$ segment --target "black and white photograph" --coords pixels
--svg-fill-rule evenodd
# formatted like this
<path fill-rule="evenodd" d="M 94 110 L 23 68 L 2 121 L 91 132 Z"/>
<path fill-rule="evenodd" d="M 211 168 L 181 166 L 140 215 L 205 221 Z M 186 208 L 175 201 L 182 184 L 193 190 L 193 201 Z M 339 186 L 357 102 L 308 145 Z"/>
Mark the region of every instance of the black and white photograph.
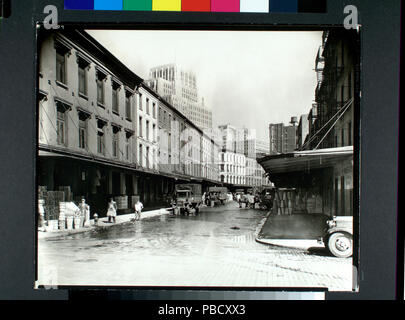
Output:
<path fill-rule="evenodd" d="M 38 81 L 36 182 L 37 196 L 37 288 L 82 287 L 273 289 L 311 288 L 337 292 L 357 291 L 358 224 L 359 219 L 358 198 L 359 176 L 355 165 L 360 156 L 356 140 L 359 136 L 360 57 L 358 31 L 338 27 L 315 30 L 213 30 L 103 29 L 66 27 L 55 30 L 38 29 L 37 47 Z"/>

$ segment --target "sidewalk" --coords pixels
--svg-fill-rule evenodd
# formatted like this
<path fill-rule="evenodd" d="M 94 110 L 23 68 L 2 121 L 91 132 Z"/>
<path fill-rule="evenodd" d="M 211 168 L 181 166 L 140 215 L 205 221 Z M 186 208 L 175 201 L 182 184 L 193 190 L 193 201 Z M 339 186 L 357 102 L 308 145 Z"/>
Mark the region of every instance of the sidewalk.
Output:
<path fill-rule="evenodd" d="M 50 238 L 63 236 L 87 232 L 99 228 L 107 228 L 112 226 L 117 225 L 123 224 L 131 222 L 131 220 L 135 218 L 135 213 L 127 214 L 117 215 L 115 223 L 108 223 L 108 217 L 99 218 L 97 226 L 94 222 L 94 218 L 90 220 L 90 226 L 77 229 L 54 230 L 42 231 L 38 230 L 38 239 Z M 170 208 L 155 209 L 157 210 L 146 211 L 141 213 L 141 220 L 152 217 L 166 214 L 170 214 Z"/>
<path fill-rule="evenodd" d="M 293 233 L 297 231 L 292 228 L 292 234 L 286 237 L 282 234 L 286 232 L 286 231 L 275 223 L 272 224 L 269 220 L 272 216 L 269 213 L 259 224 L 256 230 L 255 237 L 256 242 L 268 245 L 290 248 L 307 250 L 311 248 L 323 248 L 326 246 L 324 244 L 319 242 L 315 239 L 313 235 L 308 235 L 307 240 L 305 235 L 297 238 L 293 238 Z M 298 226 L 294 226 L 295 228 Z"/>

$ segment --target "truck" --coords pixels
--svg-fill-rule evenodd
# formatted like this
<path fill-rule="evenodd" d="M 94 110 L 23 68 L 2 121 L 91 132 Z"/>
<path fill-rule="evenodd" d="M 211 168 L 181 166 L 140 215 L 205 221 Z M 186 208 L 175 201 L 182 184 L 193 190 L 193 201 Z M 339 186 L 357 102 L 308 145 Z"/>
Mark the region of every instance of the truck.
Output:
<path fill-rule="evenodd" d="M 226 201 L 228 197 L 227 192 L 228 194 L 228 189 L 225 187 L 209 187 L 208 190 L 208 196 L 212 206 L 212 204 L 225 204 Z"/>
<path fill-rule="evenodd" d="M 188 215 L 194 211 L 196 215 L 197 215 L 202 204 L 202 186 L 199 184 L 176 184 L 174 193 L 172 201 L 173 213 L 183 215 L 187 214 Z"/>

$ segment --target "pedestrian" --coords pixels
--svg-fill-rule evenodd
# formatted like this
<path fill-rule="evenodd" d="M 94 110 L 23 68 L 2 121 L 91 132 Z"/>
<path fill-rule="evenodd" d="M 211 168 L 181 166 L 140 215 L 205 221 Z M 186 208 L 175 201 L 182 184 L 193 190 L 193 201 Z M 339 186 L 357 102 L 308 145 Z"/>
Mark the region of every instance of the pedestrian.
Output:
<path fill-rule="evenodd" d="M 135 220 L 140 220 L 141 216 L 142 208 L 143 210 L 143 204 L 139 201 L 141 200 L 138 200 L 135 205 Z"/>
<path fill-rule="evenodd" d="M 82 221 L 81 226 L 89 226 L 90 216 L 90 208 L 88 204 L 86 204 L 86 202 L 84 198 L 83 199 L 82 197 L 81 202 L 79 205 L 80 215 L 83 220 Z"/>
<path fill-rule="evenodd" d="M 108 222 L 112 222 L 115 223 L 116 221 L 117 209 L 117 205 L 113 198 L 111 198 L 109 203 L 108 204 L 108 210 L 107 212 Z"/>
<path fill-rule="evenodd" d="M 239 208 L 242 208 L 241 196 L 238 192 L 236 195 L 236 200 L 239 205 Z"/>

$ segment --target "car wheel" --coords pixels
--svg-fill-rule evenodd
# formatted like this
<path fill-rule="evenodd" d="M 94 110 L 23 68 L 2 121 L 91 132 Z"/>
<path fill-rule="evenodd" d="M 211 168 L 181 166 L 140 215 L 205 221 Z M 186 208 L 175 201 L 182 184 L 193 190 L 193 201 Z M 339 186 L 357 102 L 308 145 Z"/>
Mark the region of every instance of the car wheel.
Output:
<path fill-rule="evenodd" d="M 327 242 L 328 248 L 331 253 L 332 254 L 337 257 L 342 258 L 346 258 L 352 256 L 353 250 L 353 242 L 352 237 L 350 234 L 341 232 L 337 232 L 330 235 Z"/>

